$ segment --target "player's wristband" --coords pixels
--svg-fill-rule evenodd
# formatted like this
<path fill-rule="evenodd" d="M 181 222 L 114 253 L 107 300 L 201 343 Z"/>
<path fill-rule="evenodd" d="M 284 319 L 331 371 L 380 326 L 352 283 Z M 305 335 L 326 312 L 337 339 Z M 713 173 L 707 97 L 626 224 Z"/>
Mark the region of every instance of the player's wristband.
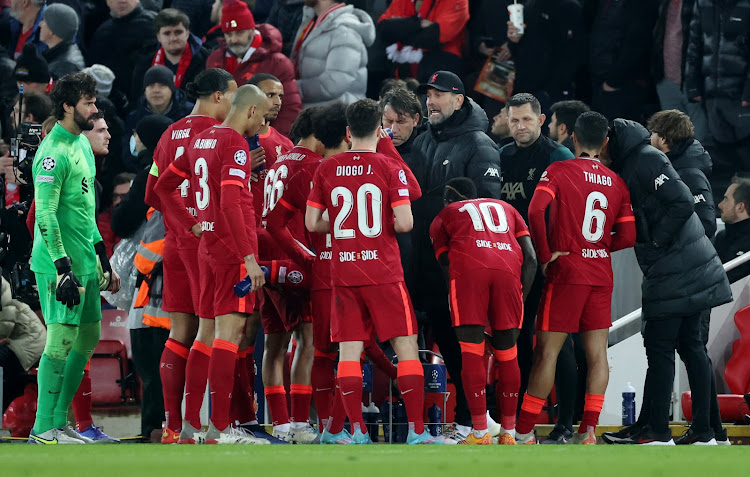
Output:
<path fill-rule="evenodd" d="M 64 257 L 59 259 L 54 262 L 58 275 L 62 275 L 66 273 L 71 272 L 72 268 L 72 260 L 68 257 Z"/>

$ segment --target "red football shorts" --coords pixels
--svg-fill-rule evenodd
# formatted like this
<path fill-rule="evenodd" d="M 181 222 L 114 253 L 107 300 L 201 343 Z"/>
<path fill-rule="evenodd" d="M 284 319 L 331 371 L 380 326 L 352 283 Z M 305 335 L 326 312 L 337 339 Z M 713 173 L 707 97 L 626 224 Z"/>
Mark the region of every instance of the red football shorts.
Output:
<path fill-rule="evenodd" d="M 280 290 L 276 287 L 263 286 L 259 294 L 261 323 L 266 334 L 283 333 L 291 331 L 303 322 L 311 322 L 310 303 L 309 293 L 305 290 Z"/>
<path fill-rule="evenodd" d="M 519 278 L 511 274 L 499 270 L 487 269 L 472 270 L 471 275 L 466 275 L 458 279 L 450 279 L 449 301 L 453 326 L 472 325 L 488 326 L 493 330 L 504 330 L 520 328 L 523 320 L 523 301 L 522 286 Z"/>
<path fill-rule="evenodd" d="M 333 342 L 362 341 L 369 341 L 373 335 L 373 328 L 380 341 L 386 341 L 399 336 L 409 336 L 417 333 L 417 322 L 411 301 L 404 282 L 396 282 L 387 284 L 353 287 L 334 287 L 332 293 L 331 337 Z"/>
<path fill-rule="evenodd" d="M 163 299 L 162 310 L 169 312 L 193 314 L 199 309 L 200 295 L 200 280 L 198 266 L 198 254 L 197 249 L 180 250 L 176 241 L 167 238 L 164 243 L 162 264 L 164 275 L 162 295 Z"/>
<path fill-rule="evenodd" d="M 200 317 L 209 319 L 232 313 L 252 314 L 255 303 L 255 293 L 251 293 L 241 298 L 234 293 L 234 286 L 247 276 L 244 262 L 231 264 L 217 263 L 212 260 L 203 258 L 200 262 L 201 279 Z"/>
<path fill-rule="evenodd" d="M 312 291 L 310 295 L 311 301 L 310 300 L 313 320 L 313 344 L 315 349 L 325 352 L 330 352 L 336 349 L 331 340 L 332 289 L 321 289 Z"/>
<path fill-rule="evenodd" d="M 611 328 L 611 302 L 613 286 L 596 286 L 547 282 L 544 287 L 536 324 L 538 330 L 545 331 L 572 333 Z"/>

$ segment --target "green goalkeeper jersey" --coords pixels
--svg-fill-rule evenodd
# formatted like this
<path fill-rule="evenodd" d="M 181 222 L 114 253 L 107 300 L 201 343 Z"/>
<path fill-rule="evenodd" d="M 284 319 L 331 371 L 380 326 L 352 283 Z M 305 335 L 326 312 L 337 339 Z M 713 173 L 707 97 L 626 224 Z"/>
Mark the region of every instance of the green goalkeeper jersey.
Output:
<path fill-rule="evenodd" d="M 97 261 L 94 245 L 102 240 L 96 224 L 95 211 L 95 161 L 90 142 L 83 134 L 75 135 L 69 132 L 58 123 L 53 128 L 41 143 L 33 162 L 33 176 L 36 216 L 31 264 L 32 271 L 39 273 L 56 274 L 55 261 L 66 256 L 71 258 L 73 272 L 77 275 L 96 273 Z"/>

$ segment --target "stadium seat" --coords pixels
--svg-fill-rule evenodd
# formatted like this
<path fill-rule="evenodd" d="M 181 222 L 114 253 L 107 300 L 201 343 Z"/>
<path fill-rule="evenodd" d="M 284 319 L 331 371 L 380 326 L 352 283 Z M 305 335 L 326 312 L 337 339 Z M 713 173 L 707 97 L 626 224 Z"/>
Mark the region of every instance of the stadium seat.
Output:
<path fill-rule="evenodd" d="M 750 414 L 750 409 L 743 395 L 727 394 L 722 395 L 718 395 L 718 400 L 721 417 L 723 422 L 746 422 L 745 416 Z M 692 401 L 691 392 L 687 391 L 682 394 L 681 403 L 682 411 L 687 421 L 692 421 Z"/>
<path fill-rule="evenodd" d="M 127 312 L 115 309 L 102 310 L 101 341 L 108 340 L 120 341 L 125 347 L 127 359 L 132 359 L 132 351 L 129 331 L 127 327 Z"/>
<path fill-rule="evenodd" d="M 132 355 L 130 344 L 130 336 L 126 324 L 127 313 L 119 310 L 102 310 L 102 329 L 101 338 L 94 351 L 90 365 L 90 373 L 92 384 L 92 400 L 95 405 L 122 405 L 135 402 L 137 398 L 137 380 L 132 372 L 129 359 Z"/>
<path fill-rule="evenodd" d="M 736 312 L 734 319 L 740 338 L 733 343 L 732 348 L 732 356 L 727 362 L 724 369 L 724 376 L 730 390 L 733 394 L 742 395 L 750 393 L 750 305 Z"/>

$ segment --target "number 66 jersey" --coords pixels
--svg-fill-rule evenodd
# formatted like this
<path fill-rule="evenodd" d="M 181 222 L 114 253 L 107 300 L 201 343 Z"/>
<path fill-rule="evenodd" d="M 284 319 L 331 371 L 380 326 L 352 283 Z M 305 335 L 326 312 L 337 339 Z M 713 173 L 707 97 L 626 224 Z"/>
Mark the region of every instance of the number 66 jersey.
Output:
<path fill-rule="evenodd" d="M 610 253 L 615 251 L 633 246 L 635 237 L 635 223 L 628 189 L 621 178 L 595 158 L 583 157 L 554 163 L 549 166 L 542 175 L 534 193 L 529 209 L 529 224 L 539 263 L 544 264 L 550 262 L 553 252 L 569 252 L 550 264 L 547 274 L 547 282 L 611 287 L 613 283 Z M 545 221 L 545 211 L 549 206 L 549 221 Z"/>

